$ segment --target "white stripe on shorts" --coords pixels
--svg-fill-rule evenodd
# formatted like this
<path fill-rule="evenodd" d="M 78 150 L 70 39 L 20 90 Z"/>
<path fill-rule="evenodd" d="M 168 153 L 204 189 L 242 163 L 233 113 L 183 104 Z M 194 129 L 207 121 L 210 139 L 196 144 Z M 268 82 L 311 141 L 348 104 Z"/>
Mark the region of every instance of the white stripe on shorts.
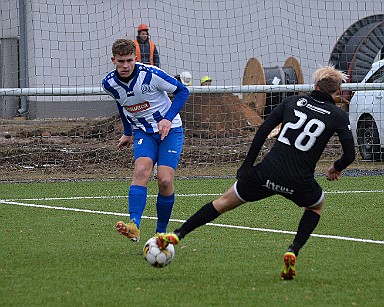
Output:
<path fill-rule="evenodd" d="M 237 190 L 237 185 L 238 181 L 237 180 L 234 184 L 234 189 L 235 193 L 239 200 L 243 201 L 244 202 L 249 202 L 245 200 L 241 197 L 240 196 Z"/>

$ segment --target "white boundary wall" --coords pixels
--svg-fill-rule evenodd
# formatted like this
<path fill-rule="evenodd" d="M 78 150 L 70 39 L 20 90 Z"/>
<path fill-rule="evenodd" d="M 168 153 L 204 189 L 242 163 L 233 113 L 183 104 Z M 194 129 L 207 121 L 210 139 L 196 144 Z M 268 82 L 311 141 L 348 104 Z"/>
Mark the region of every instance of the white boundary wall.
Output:
<path fill-rule="evenodd" d="M 368 16 L 383 13 L 383 2 L 375 0 L 364 1 L 350 0 L 341 1 L 303 0 L 272 0 L 268 1 L 242 0 L 191 1 L 181 0 L 154 1 L 148 0 L 135 1 L 117 0 L 25 0 L 26 9 L 27 67 L 29 87 L 72 87 L 76 86 L 91 87 L 99 86 L 103 76 L 113 68 L 111 61 L 111 45 L 115 39 L 123 37 L 135 38 L 137 26 L 141 23 L 149 24 L 151 36 L 160 51 L 161 68 L 174 75 L 186 70 L 192 73 L 194 85 L 198 85 L 200 77 L 207 74 L 214 78 L 214 85 L 223 85 L 228 86 L 241 84 L 245 66 L 249 58 L 256 56 L 265 67 L 282 66 L 287 58 L 292 56 L 299 60 L 304 74 L 305 83 L 309 83 L 312 71 L 321 65 L 327 64 L 332 50 L 338 39 L 348 27 L 357 21 Z M 19 36 L 18 13 L 18 0 L 0 0 L 0 39 Z M 61 97 L 59 101 L 85 101 L 105 99 L 99 96 L 91 97 Z M 29 97 L 29 102 L 38 101 L 52 102 L 58 99 L 50 97 Z"/>

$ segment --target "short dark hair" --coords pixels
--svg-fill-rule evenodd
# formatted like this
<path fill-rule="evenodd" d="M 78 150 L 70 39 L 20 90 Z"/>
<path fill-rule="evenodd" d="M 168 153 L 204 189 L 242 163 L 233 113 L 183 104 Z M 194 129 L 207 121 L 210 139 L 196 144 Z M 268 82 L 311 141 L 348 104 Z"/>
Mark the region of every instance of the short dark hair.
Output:
<path fill-rule="evenodd" d="M 122 55 L 135 54 L 136 52 L 136 47 L 135 43 L 131 40 L 125 39 L 118 39 L 113 43 L 112 48 L 112 52 L 113 56 L 117 55 L 124 56 Z"/>

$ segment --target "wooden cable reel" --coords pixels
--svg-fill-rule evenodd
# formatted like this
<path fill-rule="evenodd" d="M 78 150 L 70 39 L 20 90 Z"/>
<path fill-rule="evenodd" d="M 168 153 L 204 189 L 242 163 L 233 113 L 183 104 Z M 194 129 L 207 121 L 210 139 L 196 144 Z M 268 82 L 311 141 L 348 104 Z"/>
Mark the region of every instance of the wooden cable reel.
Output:
<path fill-rule="evenodd" d="M 243 76 L 243 85 L 261 85 L 274 84 L 274 82 L 278 82 L 278 84 L 304 84 L 304 79 L 300 63 L 293 57 L 289 57 L 285 62 L 283 67 L 276 66 L 264 69 L 260 62 L 257 58 L 252 57 L 248 61 L 245 68 Z M 262 119 L 270 113 L 274 106 L 275 106 L 287 97 L 299 93 L 293 92 L 290 93 L 283 92 L 279 93 L 243 93 L 243 102 L 254 110 L 256 111 L 258 117 Z M 279 131 L 274 131 L 272 135 L 276 135 Z"/>
<path fill-rule="evenodd" d="M 243 76 L 243 85 L 265 85 L 266 81 L 265 77 L 264 70 L 260 62 L 257 58 L 252 57 L 248 61 L 245 68 Z M 243 99 L 244 103 L 253 109 L 260 118 L 262 123 L 262 117 L 264 113 L 264 109 L 266 100 L 266 93 L 243 93 Z"/>

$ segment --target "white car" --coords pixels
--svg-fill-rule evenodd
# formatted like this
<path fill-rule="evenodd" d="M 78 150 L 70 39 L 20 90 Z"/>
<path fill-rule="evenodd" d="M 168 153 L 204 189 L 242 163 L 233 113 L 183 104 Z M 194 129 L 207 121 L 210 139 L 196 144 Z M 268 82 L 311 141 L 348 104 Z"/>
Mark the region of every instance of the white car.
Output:
<path fill-rule="evenodd" d="M 356 91 L 350 101 L 349 108 L 349 116 L 351 127 L 355 142 L 359 149 L 360 154 L 363 160 L 376 161 L 382 161 L 384 154 L 384 90 L 372 90 Z M 362 83 L 384 83 L 384 60 L 380 60 L 372 64 L 372 66 L 370 70 L 361 82 Z"/>

